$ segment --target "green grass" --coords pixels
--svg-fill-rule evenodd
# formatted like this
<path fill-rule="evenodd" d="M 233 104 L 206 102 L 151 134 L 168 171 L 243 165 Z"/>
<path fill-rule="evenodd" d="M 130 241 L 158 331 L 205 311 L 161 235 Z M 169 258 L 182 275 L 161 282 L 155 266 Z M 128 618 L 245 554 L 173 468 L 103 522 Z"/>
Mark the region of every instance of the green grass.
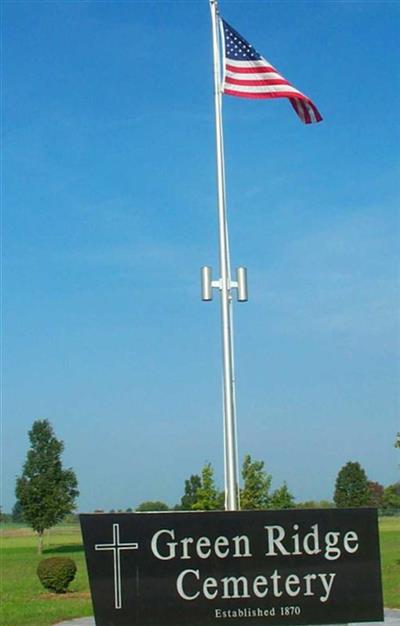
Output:
<path fill-rule="evenodd" d="M 0 623 L 4 626 L 49 626 L 64 620 L 93 614 L 90 596 L 80 529 L 78 525 L 57 527 L 46 534 L 43 557 L 37 555 L 37 538 L 29 529 L 8 525 L 3 527 L 1 538 L 1 589 L 2 601 L 0 611 Z M 400 517 L 380 519 L 380 536 L 382 563 L 382 572 L 385 607 L 400 608 Z M 78 566 L 77 576 L 70 586 L 70 592 L 64 595 L 49 594 L 43 589 L 36 575 L 37 564 L 42 558 L 55 555 L 72 557 Z"/>
<path fill-rule="evenodd" d="M 4 626 L 48 626 L 64 620 L 93 614 L 79 525 L 68 527 L 58 527 L 46 535 L 43 557 L 37 554 L 37 537 L 27 528 L 3 528 L 1 542 L 2 546 L 1 565 L 1 594 L 0 623 Z M 43 558 L 52 556 L 69 556 L 76 562 L 78 570 L 75 580 L 69 585 L 70 592 L 64 595 L 49 594 L 41 585 L 36 574 L 37 563 Z"/>
<path fill-rule="evenodd" d="M 384 603 L 386 607 L 396 608 L 400 608 L 400 517 L 392 517 L 388 518 L 381 518 L 379 522 L 380 536 L 382 571 L 382 581 L 384 593 Z"/>

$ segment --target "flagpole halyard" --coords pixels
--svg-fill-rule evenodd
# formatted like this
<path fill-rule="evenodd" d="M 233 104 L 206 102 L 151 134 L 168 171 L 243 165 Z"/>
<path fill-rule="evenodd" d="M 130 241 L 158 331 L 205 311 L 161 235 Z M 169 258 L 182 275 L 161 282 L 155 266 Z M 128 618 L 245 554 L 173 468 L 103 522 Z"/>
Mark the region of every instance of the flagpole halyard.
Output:
<path fill-rule="evenodd" d="M 221 303 L 221 320 L 223 364 L 224 448 L 225 487 L 225 509 L 234 511 L 239 509 L 238 462 L 237 455 L 236 418 L 235 388 L 233 350 L 232 321 L 232 297 L 231 292 L 232 284 L 230 270 L 229 248 L 226 209 L 225 178 L 222 114 L 222 101 L 220 59 L 217 4 L 216 0 L 210 0 L 212 26 L 214 78 L 214 92 L 216 143 L 217 186 L 219 233 L 219 253 L 221 278 L 219 284 Z"/>

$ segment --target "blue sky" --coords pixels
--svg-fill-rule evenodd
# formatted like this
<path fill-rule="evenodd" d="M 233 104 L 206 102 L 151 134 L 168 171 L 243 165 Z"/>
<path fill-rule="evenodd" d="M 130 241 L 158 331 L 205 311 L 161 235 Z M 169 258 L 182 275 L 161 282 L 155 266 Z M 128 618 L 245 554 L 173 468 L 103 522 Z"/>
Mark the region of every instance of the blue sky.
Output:
<path fill-rule="evenodd" d="M 3 2 L 3 160 L 4 288 L 3 509 L 10 510 L 14 502 L 14 485 L 28 449 L 27 433 L 36 418 L 48 418 L 65 445 L 64 464 L 75 468 L 80 486 L 79 510 L 135 507 L 145 499 L 161 499 L 172 505 L 182 496 L 184 480 L 209 461 L 214 465 L 218 484 L 223 485 L 219 303 L 202 303 L 199 296 L 199 266 L 218 266 L 214 141 L 212 54 L 207 0 L 192 2 Z M 324 118 L 323 123 L 304 127 L 286 100 L 250 101 L 226 97 L 224 104 L 228 205 L 233 266 L 248 266 L 250 301 L 234 307 L 239 450 L 265 462 L 276 489 L 285 479 L 297 500 L 331 498 L 336 474 L 346 461 L 359 460 L 370 478 L 386 485 L 399 480 L 398 453 L 393 446 L 399 424 L 399 131 L 397 105 L 400 95 L 398 52 L 400 9 L 398 2 L 220 2 L 221 14 L 298 88 L 313 98 Z"/>

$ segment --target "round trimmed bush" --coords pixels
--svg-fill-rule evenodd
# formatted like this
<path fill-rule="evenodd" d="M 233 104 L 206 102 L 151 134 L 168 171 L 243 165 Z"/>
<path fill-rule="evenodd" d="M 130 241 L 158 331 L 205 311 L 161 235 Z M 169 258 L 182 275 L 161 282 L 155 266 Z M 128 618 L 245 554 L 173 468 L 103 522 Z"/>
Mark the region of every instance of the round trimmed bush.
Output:
<path fill-rule="evenodd" d="M 58 593 L 65 593 L 70 582 L 74 579 L 77 569 L 75 562 L 72 559 L 64 557 L 53 557 L 42 560 L 39 564 L 37 570 L 37 574 L 41 582 L 45 588 Z"/>

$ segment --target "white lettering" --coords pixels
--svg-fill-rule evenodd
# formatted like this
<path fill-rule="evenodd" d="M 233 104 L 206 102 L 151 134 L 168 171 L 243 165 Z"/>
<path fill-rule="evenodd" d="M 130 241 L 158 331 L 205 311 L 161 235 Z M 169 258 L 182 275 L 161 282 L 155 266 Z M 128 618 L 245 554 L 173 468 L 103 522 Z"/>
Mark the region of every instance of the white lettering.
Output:
<path fill-rule="evenodd" d="M 294 543 L 294 551 L 291 553 L 294 555 L 301 555 L 303 554 L 301 550 L 300 549 L 300 540 L 299 535 L 297 531 L 299 530 L 299 526 L 298 524 L 294 524 L 292 529 L 296 531 L 292 538 Z"/>
<path fill-rule="evenodd" d="M 293 597 L 297 596 L 300 592 L 300 580 L 298 576 L 294 574 L 292 574 L 287 577 L 285 584 L 285 588 L 286 592 L 289 596 Z"/>
<path fill-rule="evenodd" d="M 305 535 L 303 543 L 304 550 L 306 554 L 313 555 L 319 554 L 321 551 L 319 545 L 318 524 L 316 524 L 311 527 L 312 531 Z M 314 544 L 310 547 L 310 542 Z"/>
<path fill-rule="evenodd" d="M 206 598 L 211 600 L 215 599 L 218 595 L 218 584 L 215 578 L 209 577 L 210 578 L 206 578 L 203 584 L 203 593 Z M 211 593 L 208 589 L 215 589 L 215 591 Z"/>
<path fill-rule="evenodd" d="M 184 579 L 188 574 L 192 574 L 197 580 L 200 580 L 199 570 L 193 570 L 187 569 L 189 570 L 185 570 L 178 576 L 176 586 L 177 586 L 177 590 L 179 594 L 183 599 L 191 601 L 196 599 L 200 594 L 200 592 L 196 592 L 193 596 L 188 596 L 185 592 L 183 588 L 183 583 Z"/>
<path fill-rule="evenodd" d="M 223 592 L 222 599 L 239 598 L 249 598 L 248 589 L 248 583 L 247 579 L 243 576 L 237 578 L 232 576 L 233 577 L 227 577 L 220 579 L 223 584 Z M 242 593 L 239 593 L 239 582 L 242 586 Z M 230 584 L 232 588 L 232 592 L 231 594 L 229 588 Z"/>
<path fill-rule="evenodd" d="M 279 575 L 277 570 L 275 570 L 271 576 L 271 578 L 273 582 L 273 596 L 278 597 L 282 596 L 283 592 L 279 591 L 279 581 L 282 577 Z"/>
<path fill-rule="evenodd" d="M 162 555 L 159 551 L 158 546 L 158 539 L 164 534 L 166 534 L 173 539 L 175 539 L 175 535 L 173 530 L 162 529 L 156 533 L 152 538 L 151 544 L 151 548 L 153 553 L 158 559 L 163 560 L 170 560 L 175 558 L 176 554 L 175 547 L 176 549 L 176 542 L 165 542 L 169 549 L 168 553 L 166 555 Z"/>
<path fill-rule="evenodd" d="M 229 553 L 229 542 L 226 536 L 219 536 L 215 541 L 214 545 L 214 549 L 216 556 L 222 559 L 227 557 Z M 221 549 L 224 548 L 228 548 L 224 550 Z"/>
<path fill-rule="evenodd" d="M 341 554 L 341 550 L 337 546 L 339 539 L 340 533 L 336 532 L 328 532 L 325 536 L 325 546 L 326 546 L 324 555 L 327 560 L 335 560 L 339 558 Z"/>
<path fill-rule="evenodd" d="M 348 553 L 352 554 L 358 551 L 359 546 L 357 533 L 353 531 L 348 531 L 344 537 L 344 541 L 343 539 L 345 549 Z M 351 542 L 355 542 L 355 546 L 354 544 L 353 547 L 348 544 Z"/>
<path fill-rule="evenodd" d="M 356 532 L 351 530 L 345 533 L 334 531 L 329 531 L 324 536 L 321 532 L 317 523 L 309 527 L 309 531 L 305 534 L 300 529 L 299 524 L 293 524 L 293 533 L 289 534 L 284 527 L 278 525 L 264 526 L 267 533 L 267 547 L 266 556 L 289 556 L 287 555 L 299 556 L 305 554 L 313 556 L 323 553 L 324 558 L 329 561 L 333 561 L 339 559 L 344 551 L 350 554 L 356 553 L 359 548 L 359 538 Z M 246 554 L 236 552 L 234 556 L 250 556 L 249 541 L 245 536 L 246 543 Z"/>
<path fill-rule="evenodd" d="M 329 598 L 333 583 L 334 579 L 336 575 L 335 573 L 330 573 L 332 574 L 318 574 L 319 577 L 323 585 L 327 595 L 319 597 L 321 602 L 326 602 Z M 330 577 L 330 581 L 327 580 L 327 577 Z"/>
<path fill-rule="evenodd" d="M 233 540 L 235 547 L 235 551 L 233 555 L 233 557 L 239 558 L 242 557 L 251 557 L 250 548 L 249 538 L 245 535 L 241 535 L 243 536 L 237 536 L 233 538 Z M 240 543 L 242 543 L 244 549 L 243 554 L 240 550 Z"/>
<path fill-rule="evenodd" d="M 216 578 L 212 576 L 203 577 L 199 569 L 186 569 L 178 575 L 176 585 L 177 591 L 180 597 L 188 601 L 192 601 L 202 596 L 207 600 L 214 601 L 218 599 L 229 600 L 256 598 L 262 599 L 267 596 L 271 599 L 284 596 L 292 598 L 301 595 L 305 597 L 317 596 L 321 603 L 327 602 L 331 596 L 336 573 L 307 574 L 301 577 L 296 574 L 281 575 L 277 569 L 267 576 L 259 574 L 253 577 L 241 576 L 228 576 L 221 578 Z"/>
<path fill-rule="evenodd" d="M 191 559 L 188 549 L 189 544 L 193 544 L 194 540 L 192 537 L 186 537 L 181 540 L 182 550 L 182 554 L 181 559 Z"/>
<path fill-rule="evenodd" d="M 268 582 L 265 576 L 259 575 L 254 579 L 253 584 L 253 589 L 254 595 L 258 597 L 259 598 L 264 598 L 268 593 Z M 261 589 L 264 587 L 264 590 Z"/>
<path fill-rule="evenodd" d="M 283 527 L 279 526 L 264 526 L 267 531 L 268 539 L 268 551 L 266 552 L 266 556 L 276 556 L 278 553 L 274 551 L 275 545 L 279 550 L 281 554 L 287 555 L 291 554 L 285 548 L 282 543 L 282 540 L 285 536 L 285 531 Z"/>
<path fill-rule="evenodd" d="M 197 542 L 196 546 L 196 550 L 199 557 L 203 559 L 207 559 L 210 555 L 211 554 L 211 550 L 210 548 L 211 544 L 210 540 L 206 537 L 200 537 Z M 208 549 L 204 551 L 203 548 L 208 548 Z"/>
<path fill-rule="evenodd" d="M 230 555 L 234 558 L 251 558 L 250 541 L 249 537 L 245 535 L 238 536 L 231 538 L 224 536 L 219 536 L 215 540 L 211 540 L 208 536 L 203 536 L 196 538 L 190 536 L 175 540 L 175 530 L 171 529 L 161 529 L 154 534 L 151 541 L 151 548 L 155 557 L 161 560 L 170 560 L 174 559 L 189 560 L 198 557 L 202 559 L 208 559 L 214 555 L 218 558 L 223 559 Z M 175 541 L 167 541 L 167 539 L 172 539 Z"/>
<path fill-rule="evenodd" d="M 312 586 L 311 581 L 316 579 L 318 575 L 314 574 L 307 574 L 309 575 L 305 575 L 304 578 L 306 585 L 306 591 L 304 594 L 304 596 L 313 596 L 314 594 L 311 589 Z"/>

